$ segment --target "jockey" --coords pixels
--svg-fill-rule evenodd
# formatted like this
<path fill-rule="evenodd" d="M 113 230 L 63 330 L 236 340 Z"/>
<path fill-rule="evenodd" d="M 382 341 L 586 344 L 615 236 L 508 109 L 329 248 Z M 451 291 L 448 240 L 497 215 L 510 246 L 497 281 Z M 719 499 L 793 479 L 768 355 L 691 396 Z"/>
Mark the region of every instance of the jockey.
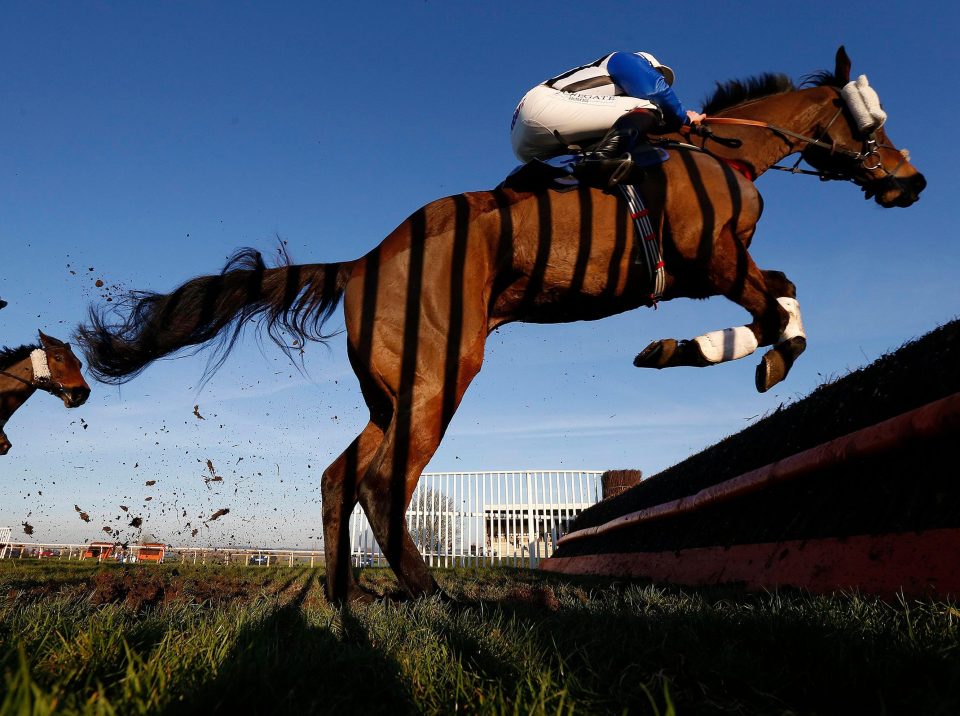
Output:
<path fill-rule="evenodd" d="M 543 159 L 568 152 L 568 145 L 601 141 L 588 156 L 597 159 L 614 159 L 630 152 L 639 139 L 651 131 L 666 132 L 675 131 L 685 124 L 697 124 L 706 116 L 685 109 L 671 88 L 674 78 L 673 70 L 648 53 L 612 52 L 591 63 L 567 71 L 533 88 L 524 96 L 514 113 L 511 128 L 511 140 L 514 153 L 523 163 L 535 158 Z"/>

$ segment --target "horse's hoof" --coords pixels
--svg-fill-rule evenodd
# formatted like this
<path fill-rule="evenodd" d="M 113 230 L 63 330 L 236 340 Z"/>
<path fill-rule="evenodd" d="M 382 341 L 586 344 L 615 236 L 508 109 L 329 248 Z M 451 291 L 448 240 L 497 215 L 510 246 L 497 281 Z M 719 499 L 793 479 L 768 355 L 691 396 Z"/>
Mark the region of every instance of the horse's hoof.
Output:
<path fill-rule="evenodd" d="M 785 378 L 796 359 L 806 349 L 806 339 L 802 336 L 797 336 L 775 346 L 766 353 L 757 368 L 755 378 L 756 389 L 760 392 L 765 392 Z"/>
<path fill-rule="evenodd" d="M 455 597 L 445 590 L 441 588 L 436 592 L 435 596 L 440 603 L 449 605 L 456 604 L 460 601 Z"/>
<path fill-rule="evenodd" d="M 663 339 L 651 343 L 636 356 L 633 362 L 634 367 L 662 369 L 669 366 L 672 358 L 678 347 L 678 342 L 674 339 Z"/>
<path fill-rule="evenodd" d="M 755 379 L 756 390 L 762 393 L 767 391 L 786 377 L 787 369 L 783 358 L 775 349 L 771 349 L 763 357 L 756 370 Z"/>
<path fill-rule="evenodd" d="M 345 594 L 332 595 L 328 589 L 326 595 L 328 602 L 335 605 L 344 606 L 359 606 L 367 604 L 371 604 L 377 601 L 376 596 L 353 584 L 347 589 Z"/>

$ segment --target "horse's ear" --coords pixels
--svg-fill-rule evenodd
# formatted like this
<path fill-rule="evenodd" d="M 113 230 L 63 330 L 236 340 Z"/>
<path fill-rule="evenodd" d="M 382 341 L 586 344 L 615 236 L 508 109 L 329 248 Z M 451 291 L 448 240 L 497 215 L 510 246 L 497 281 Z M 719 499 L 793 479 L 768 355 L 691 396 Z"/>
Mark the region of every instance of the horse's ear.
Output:
<path fill-rule="evenodd" d="M 38 330 L 41 346 L 44 348 L 48 348 L 56 346 L 63 346 L 63 343 L 57 339 L 47 335 L 42 332 L 43 331 Z"/>
<path fill-rule="evenodd" d="M 836 54 L 835 76 L 842 85 L 846 85 L 850 80 L 851 61 L 846 52 L 845 47 L 841 45 Z"/>

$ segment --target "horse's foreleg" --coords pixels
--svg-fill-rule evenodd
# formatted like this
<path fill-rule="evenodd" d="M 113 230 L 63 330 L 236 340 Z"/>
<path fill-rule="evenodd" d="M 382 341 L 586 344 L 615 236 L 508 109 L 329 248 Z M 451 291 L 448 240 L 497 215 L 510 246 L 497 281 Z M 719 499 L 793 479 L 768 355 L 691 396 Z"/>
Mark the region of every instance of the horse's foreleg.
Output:
<path fill-rule="evenodd" d="M 0 456 L 6 455 L 12 446 L 11 443 L 2 429 L 3 422 L 0 422 Z"/>
<path fill-rule="evenodd" d="M 755 382 L 758 390 L 763 392 L 784 379 L 796 358 L 805 349 L 805 339 L 794 285 L 781 272 L 760 270 L 741 244 L 736 251 L 736 269 L 725 272 L 715 271 L 711 278 L 721 293 L 750 312 L 754 320 L 747 325 L 710 332 L 689 340 L 666 339 L 650 343 L 634 360 L 634 366 L 658 368 L 681 366 L 704 367 L 742 358 L 753 353 L 760 346 L 776 344 L 764 357 L 757 370 Z"/>
<path fill-rule="evenodd" d="M 806 349 L 806 336 L 803 327 L 799 304 L 796 298 L 796 287 L 782 272 L 767 270 L 762 272 L 768 288 L 777 298 L 777 302 L 788 314 L 787 322 L 781 324 L 781 329 L 773 347 L 763 357 L 756 370 L 755 379 L 756 388 L 760 392 L 765 392 L 785 378 L 797 358 Z"/>
<path fill-rule="evenodd" d="M 352 569 L 349 524 L 350 517 L 357 502 L 357 489 L 359 481 L 366 470 L 374 453 L 383 440 L 383 431 L 372 421 L 341 455 L 324 471 L 321 484 L 323 517 L 327 598 L 334 602 L 367 601 L 372 598 L 360 589 L 355 580 Z"/>

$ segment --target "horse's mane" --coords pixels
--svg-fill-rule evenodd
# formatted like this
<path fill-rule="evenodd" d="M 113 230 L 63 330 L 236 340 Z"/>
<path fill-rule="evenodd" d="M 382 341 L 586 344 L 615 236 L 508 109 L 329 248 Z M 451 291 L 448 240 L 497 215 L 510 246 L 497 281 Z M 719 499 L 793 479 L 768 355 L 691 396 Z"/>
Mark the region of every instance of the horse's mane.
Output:
<path fill-rule="evenodd" d="M 25 358 L 29 356 L 32 351 L 39 347 L 36 345 L 29 345 L 25 344 L 15 348 L 10 348 L 6 347 L 0 348 L 0 369 L 5 369 Z"/>
<path fill-rule="evenodd" d="M 744 80 L 731 80 L 723 83 L 717 82 L 717 87 L 711 96 L 704 101 L 701 111 L 709 116 L 718 112 L 754 99 L 788 92 L 796 90 L 794 83 L 787 75 L 780 73 L 764 73 Z"/>
<path fill-rule="evenodd" d="M 814 86 L 812 87 L 824 86 L 842 88 L 846 83 L 837 77 L 835 73 L 827 70 L 821 70 L 802 77 L 801 82 L 801 86 Z"/>

